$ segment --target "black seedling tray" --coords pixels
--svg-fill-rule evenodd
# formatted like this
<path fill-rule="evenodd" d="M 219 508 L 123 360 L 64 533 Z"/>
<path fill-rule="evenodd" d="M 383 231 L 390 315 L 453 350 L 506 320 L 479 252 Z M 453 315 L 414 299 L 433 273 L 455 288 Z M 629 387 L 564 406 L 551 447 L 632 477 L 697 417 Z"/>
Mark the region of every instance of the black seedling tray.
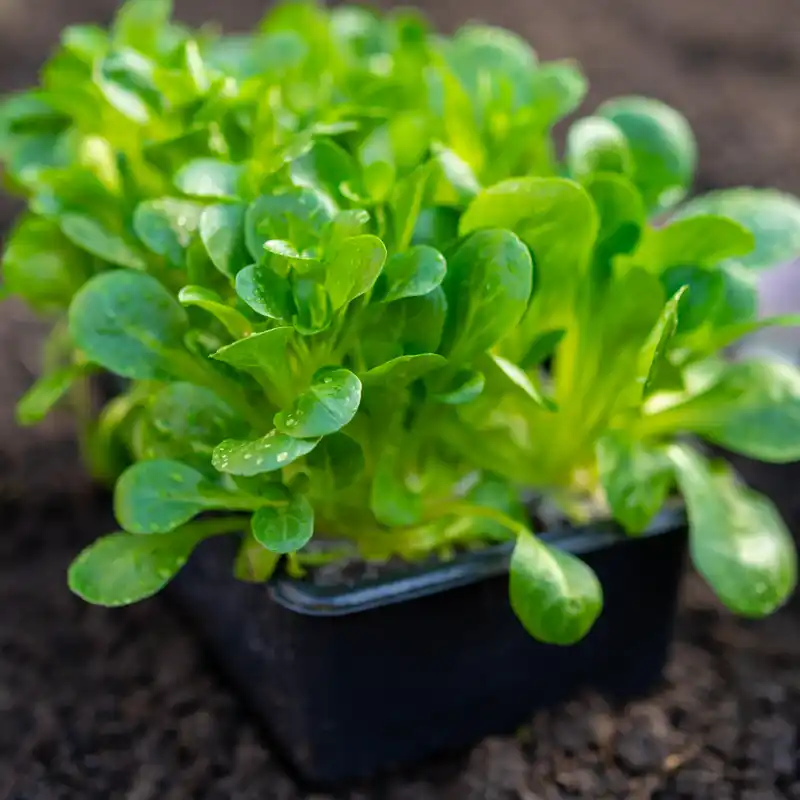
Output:
<path fill-rule="evenodd" d="M 529 638 L 509 606 L 507 570 L 510 546 L 502 545 L 351 588 L 320 588 L 306 582 L 279 576 L 267 586 L 239 583 L 231 575 L 236 542 L 229 537 L 208 541 L 197 551 L 173 584 L 173 593 L 197 625 L 219 664 L 270 736 L 276 748 L 307 783 L 319 786 L 338 785 L 439 752 L 465 747 L 489 734 L 510 733 L 529 719 L 533 711 L 566 699 L 587 685 L 624 699 L 644 693 L 660 678 L 670 644 L 685 547 L 685 521 L 681 511 L 664 512 L 646 536 L 626 539 L 610 524 L 550 533 L 544 539 L 583 558 L 598 573 L 605 595 L 605 610 L 588 636 L 572 648 L 543 645 Z"/>

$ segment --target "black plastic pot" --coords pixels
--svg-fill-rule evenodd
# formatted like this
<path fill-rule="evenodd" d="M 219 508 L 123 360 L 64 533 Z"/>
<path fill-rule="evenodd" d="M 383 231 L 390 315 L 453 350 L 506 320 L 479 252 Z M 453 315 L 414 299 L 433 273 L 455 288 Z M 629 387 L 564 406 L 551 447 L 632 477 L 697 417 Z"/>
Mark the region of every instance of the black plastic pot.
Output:
<path fill-rule="evenodd" d="M 448 562 L 347 589 L 323 589 L 281 576 L 267 586 L 240 583 L 230 576 L 235 542 L 224 538 L 205 542 L 172 585 L 174 594 L 197 625 L 224 671 L 271 736 L 275 747 L 306 782 L 330 787 L 441 751 L 468 746 L 488 734 L 513 732 L 537 709 L 564 700 L 581 687 L 592 686 L 624 699 L 645 692 L 659 679 L 668 653 L 685 548 L 685 523 L 681 512 L 664 512 L 646 537 L 625 539 L 610 525 L 551 533 L 544 538 L 584 559 L 598 574 L 605 592 L 605 609 L 589 636 L 571 648 L 542 645 L 529 637 L 510 610 L 507 585 L 508 545 L 498 546 Z"/>

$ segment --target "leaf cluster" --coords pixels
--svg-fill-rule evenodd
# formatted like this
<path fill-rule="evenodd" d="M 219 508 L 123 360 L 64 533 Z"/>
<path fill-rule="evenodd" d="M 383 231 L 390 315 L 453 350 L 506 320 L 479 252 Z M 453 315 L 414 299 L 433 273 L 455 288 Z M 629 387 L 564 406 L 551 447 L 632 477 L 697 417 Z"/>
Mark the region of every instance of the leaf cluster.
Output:
<path fill-rule="evenodd" d="M 45 374 L 19 404 L 20 421 L 34 423 L 100 369 L 126 379 L 125 390 L 84 426 L 84 450 L 95 472 L 115 481 L 115 512 L 122 531 L 101 539 L 78 557 L 70 571 L 70 586 L 89 602 L 119 606 L 154 594 L 172 578 L 199 543 L 213 535 L 243 533 L 235 573 L 244 580 L 266 581 L 283 557 L 292 573 L 333 558 L 447 557 L 456 549 L 516 539 L 509 577 L 512 607 L 534 637 L 563 645 L 583 637 L 602 609 L 601 585 L 583 562 L 536 539 L 519 497 L 530 488 L 552 499 L 572 521 L 610 513 L 632 535 L 641 535 L 676 488 L 689 506 L 694 560 L 725 603 L 744 614 L 760 616 L 781 603 L 795 582 L 794 550 L 775 510 L 682 440 L 688 434 L 772 462 L 800 458 L 800 376 L 793 366 L 760 362 L 729 364 L 718 355 L 732 341 L 764 324 L 795 324 L 796 319 L 757 320 L 756 271 L 800 251 L 800 203 L 766 190 L 723 191 L 687 201 L 697 153 L 691 131 L 681 114 L 651 99 L 619 97 L 570 125 L 563 159 L 557 156 L 550 131 L 583 101 L 586 80 L 571 62 L 540 63 L 528 44 L 506 30 L 473 24 L 442 38 L 414 11 L 380 15 L 350 5 L 328 10 L 313 3 L 280 4 L 251 35 L 229 36 L 172 23 L 170 0 L 128 0 L 110 29 L 69 27 L 35 88 L 0 104 L 0 154 L 7 184 L 28 202 L 3 257 L 5 288 L 55 320 Z"/>

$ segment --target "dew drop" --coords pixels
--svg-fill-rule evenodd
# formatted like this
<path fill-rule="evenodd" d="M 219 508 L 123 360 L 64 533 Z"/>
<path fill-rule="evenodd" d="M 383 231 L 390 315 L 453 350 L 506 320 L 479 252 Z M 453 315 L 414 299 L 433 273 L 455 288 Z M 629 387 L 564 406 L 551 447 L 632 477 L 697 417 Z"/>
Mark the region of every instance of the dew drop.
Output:
<path fill-rule="evenodd" d="M 288 452 L 284 452 L 279 453 L 276 457 L 276 461 L 279 463 L 283 463 L 287 460 L 289 456 Z"/>

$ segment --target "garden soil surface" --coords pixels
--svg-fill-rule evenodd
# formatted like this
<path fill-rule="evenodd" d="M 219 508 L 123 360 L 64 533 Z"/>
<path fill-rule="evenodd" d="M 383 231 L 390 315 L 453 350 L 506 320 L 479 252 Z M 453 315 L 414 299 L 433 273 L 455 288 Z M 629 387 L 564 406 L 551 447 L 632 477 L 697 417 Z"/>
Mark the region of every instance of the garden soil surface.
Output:
<path fill-rule="evenodd" d="M 57 417 L 34 431 L 16 431 L 12 403 L 34 377 L 42 328 L 15 305 L 5 304 L 0 313 L 0 800 L 218 800 L 326 800 L 297 787 L 272 757 L 249 718 L 217 676 L 190 633 L 166 602 L 158 598 L 128 609 L 109 611 L 85 606 L 65 589 L 64 569 L 83 543 L 112 528 L 107 499 L 83 478 L 69 423 Z M 559 798 L 701 798 L 735 800 L 800 799 L 797 728 L 800 724 L 800 600 L 764 622 L 744 622 L 722 613 L 695 576 L 687 578 L 674 648 L 663 683 L 649 698 L 616 708 L 592 693 L 534 718 L 517 736 L 486 739 L 469 752 L 444 756 L 338 795 L 343 800 L 552 800 Z M 594 85 L 588 107 L 611 93 L 638 92 L 656 95 L 683 108 L 697 130 L 701 149 L 700 186 L 709 187 L 746 183 L 800 190 L 800 91 L 800 7 L 795 0 L 558 0 L 431 0 L 423 5 L 446 27 L 474 16 L 517 28 L 531 39 L 544 57 L 575 56 L 582 61 Z M 65 22 L 106 20 L 112 0 L 0 0 L 0 90 L 27 85 Z M 263 4 L 247 1 L 176 0 L 180 12 L 195 21 L 215 16 L 238 29 L 256 19 Z M 784 469 L 752 470 L 747 474 L 776 493 L 796 528 L 800 521 L 797 479 Z M 0 231 L 7 227 L 14 205 L 0 200 Z"/>

